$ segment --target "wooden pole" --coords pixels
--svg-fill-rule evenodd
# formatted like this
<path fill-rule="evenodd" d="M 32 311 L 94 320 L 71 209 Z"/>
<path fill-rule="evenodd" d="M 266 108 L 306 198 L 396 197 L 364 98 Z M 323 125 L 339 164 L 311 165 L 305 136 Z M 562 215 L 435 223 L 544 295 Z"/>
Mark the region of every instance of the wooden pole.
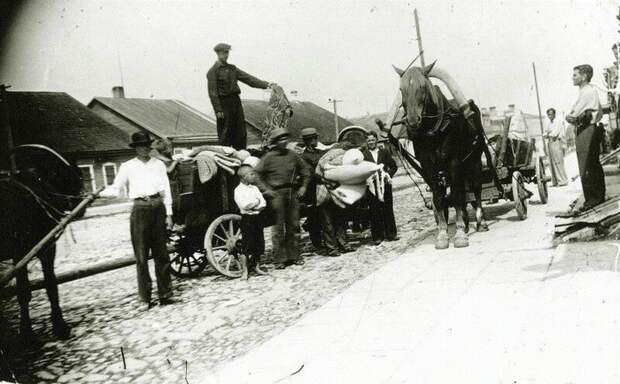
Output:
<path fill-rule="evenodd" d="M 8 101 L 8 95 L 6 90 L 10 87 L 4 84 L 0 84 L 0 128 L 0 153 L 2 157 L 0 160 L 0 170 L 7 166 L 11 173 L 16 173 L 17 169 L 15 159 L 13 152 L 14 144 L 12 133 L 12 129 L 10 125 L 10 119 Z"/>
<path fill-rule="evenodd" d="M 57 225 L 42 239 L 14 266 L 5 274 L 0 277 L 0 288 L 7 284 L 17 273 L 20 269 L 25 268 L 28 263 L 35 257 L 46 247 L 56 240 L 62 233 L 67 225 L 84 209 L 97 198 L 98 194 L 106 187 L 102 186 L 94 192 L 90 194 L 75 207 L 67 216 L 63 217 Z"/>
<path fill-rule="evenodd" d="M 337 140 L 339 133 L 339 124 L 337 110 L 337 103 L 342 102 L 342 100 L 332 99 L 330 99 L 329 102 L 333 104 L 334 122 L 336 136 L 336 140 Z"/>
<path fill-rule="evenodd" d="M 425 65 L 425 60 L 423 52 L 422 39 L 420 29 L 420 25 L 417 10 L 418 9 L 414 9 L 414 14 L 416 33 L 419 51 L 420 57 L 420 61 L 423 68 Z"/>
<path fill-rule="evenodd" d="M 544 130 L 542 114 L 541 106 L 540 101 L 539 90 L 537 81 L 537 77 L 535 64 L 536 63 L 532 62 L 533 74 L 535 83 L 535 87 L 536 93 L 540 127 L 542 143 L 543 143 L 543 151 L 547 157 L 548 153 L 546 142 L 544 136 Z"/>

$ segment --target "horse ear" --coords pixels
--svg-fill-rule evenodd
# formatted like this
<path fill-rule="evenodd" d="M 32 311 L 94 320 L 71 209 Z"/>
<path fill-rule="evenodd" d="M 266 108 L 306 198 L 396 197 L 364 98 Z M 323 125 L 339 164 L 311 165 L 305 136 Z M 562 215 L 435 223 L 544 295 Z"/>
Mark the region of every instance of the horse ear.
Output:
<path fill-rule="evenodd" d="M 404 70 L 401 69 L 393 65 L 392 65 L 395 71 L 399 76 L 400 77 L 402 77 L 404 74 Z"/>
<path fill-rule="evenodd" d="M 430 73 L 435 65 L 437 61 L 436 59 L 434 62 L 429 65 L 425 66 L 422 70 L 424 76 L 427 77 L 428 77 Z"/>

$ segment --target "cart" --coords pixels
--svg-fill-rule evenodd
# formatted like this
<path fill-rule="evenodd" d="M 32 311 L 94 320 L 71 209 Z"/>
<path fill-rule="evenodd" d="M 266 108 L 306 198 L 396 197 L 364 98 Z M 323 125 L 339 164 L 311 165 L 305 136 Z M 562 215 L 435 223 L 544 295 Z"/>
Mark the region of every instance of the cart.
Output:
<path fill-rule="evenodd" d="M 182 162 L 177 165 L 176 176 L 171 181 L 174 212 L 173 220 L 175 225 L 168 237 L 168 247 L 172 275 L 179 277 L 193 277 L 198 275 L 209 265 L 220 274 L 231 278 L 240 277 L 242 270 L 238 255 L 241 237 L 240 224 L 241 217 L 232 198 L 231 192 L 238 183 L 237 177 L 230 175 L 220 168 L 210 181 L 200 183 L 195 162 Z"/>

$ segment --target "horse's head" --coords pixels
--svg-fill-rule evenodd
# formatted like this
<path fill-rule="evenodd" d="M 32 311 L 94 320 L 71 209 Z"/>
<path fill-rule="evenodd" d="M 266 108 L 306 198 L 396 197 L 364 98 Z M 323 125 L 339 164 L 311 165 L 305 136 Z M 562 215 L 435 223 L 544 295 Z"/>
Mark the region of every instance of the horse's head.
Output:
<path fill-rule="evenodd" d="M 429 75 L 435 63 L 433 63 L 422 68 L 418 67 L 412 67 L 404 71 L 394 66 L 395 71 L 400 77 L 400 89 L 402 97 L 402 105 L 404 109 L 405 115 L 403 119 L 409 131 L 415 135 L 423 133 L 422 120 L 428 113 L 427 109 L 438 104 L 438 95 L 433 85 L 429 79 Z"/>

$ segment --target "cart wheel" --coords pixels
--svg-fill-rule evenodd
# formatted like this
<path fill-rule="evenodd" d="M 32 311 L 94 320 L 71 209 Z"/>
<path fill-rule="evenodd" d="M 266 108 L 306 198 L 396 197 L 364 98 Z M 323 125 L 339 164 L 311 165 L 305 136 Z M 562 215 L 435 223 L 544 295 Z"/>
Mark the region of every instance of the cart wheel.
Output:
<path fill-rule="evenodd" d="M 548 180 L 546 174 L 546 169 L 544 164 L 544 160 L 541 156 L 536 163 L 536 177 L 538 189 L 540 200 L 542 204 L 546 204 L 548 201 L 548 188 L 547 184 Z"/>
<path fill-rule="evenodd" d="M 523 188 L 523 177 L 519 171 L 515 171 L 512 175 L 512 193 L 516 211 L 518 216 L 521 221 L 527 218 L 527 212 L 528 198 Z"/>
<path fill-rule="evenodd" d="M 196 252 L 192 250 L 173 250 L 169 250 L 170 260 L 170 270 L 173 275 L 177 277 L 194 277 L 200 274 L 204 270 L 208 263 L 208 261 L 204 253 Z"/>
<path fill-rule="evenodd" d="M 212 267 L 225 276 L 233 278 L 241 276 L 242 272 L 241 264 L 237 256 L 237 243 L 241 238 L 240 226 L 241 216 L 237 214 L 225 214 L 214 220 L 209 226 L 205 235 L 204 245 L 206 250 L 206 256 Z"/>

